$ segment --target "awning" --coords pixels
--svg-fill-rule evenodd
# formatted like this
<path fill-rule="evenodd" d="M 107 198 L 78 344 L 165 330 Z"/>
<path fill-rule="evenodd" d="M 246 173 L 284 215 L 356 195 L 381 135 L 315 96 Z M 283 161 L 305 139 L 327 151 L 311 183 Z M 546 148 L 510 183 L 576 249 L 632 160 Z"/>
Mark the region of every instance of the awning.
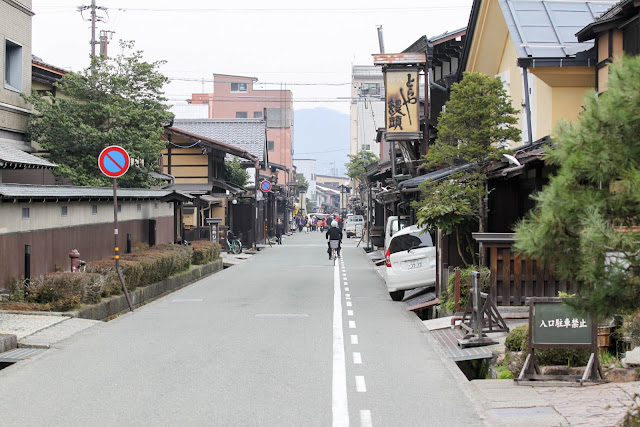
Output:
<path fill-rule="evenodd" d="M 243 188 L 227 181 L 224 181 L 213 178 L 210 178 L 211 183 L 216 187 L 222 188 L 229 191 L 230 193 L 234 194 L 234 195 L 243 193 L 247 191 Z"/>
<path fill-rule="evenodd" d="M 419 191 L 419 186 L 421 183 L 429 181 L 436 182 L 442 181 L 451 175 L 462 171 L 470 167 L 469 163 L 459 166 L 449 167 L 406 180 L 398 184 L 397 189 L 403 192 L 410 192 Z"/>
<path fill-rule="evenodd" d="M 201 195 L 199 200 L 206 202 L 210 205 L 221 205 L 222 203 L 222 198 L 219 198 L 208 195 Z"/>

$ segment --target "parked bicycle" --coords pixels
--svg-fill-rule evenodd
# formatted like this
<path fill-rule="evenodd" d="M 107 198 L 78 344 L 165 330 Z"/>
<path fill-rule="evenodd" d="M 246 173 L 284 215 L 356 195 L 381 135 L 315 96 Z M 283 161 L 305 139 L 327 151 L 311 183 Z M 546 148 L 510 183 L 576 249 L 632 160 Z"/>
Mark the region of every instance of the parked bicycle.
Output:
<path fill-rule="evenodd" d="M 235 237 L 233 233 L 230 230 L 227 234 L 226 239 L 227 249 L 228 253 L 234 254 L 238 254 L 242 252 L 242 243 L 240 239 Z"/>

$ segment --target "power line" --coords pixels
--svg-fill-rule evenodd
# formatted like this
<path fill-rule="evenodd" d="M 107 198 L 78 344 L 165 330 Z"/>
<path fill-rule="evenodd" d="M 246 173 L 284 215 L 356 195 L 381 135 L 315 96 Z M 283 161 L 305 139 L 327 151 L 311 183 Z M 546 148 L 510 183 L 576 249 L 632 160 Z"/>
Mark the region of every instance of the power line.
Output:
<path fill-rule="evenodd" d="M 372 8 L 368 7 L 358 8 L 329 8 L 325 9 L 319 8 L 311 8 L 307 9 L 297 8 L 251 8 L 241 9 L 237 8 L 233 9 L 215 8 L 146 8 L 112 7 L 112 9 L 135 12 L 159 12 L 182 13 L 206 13 L 208 12 L 226 14 L 316 14 L 321 13 L 342 14 L 383 13 L 388 14 L 392 13 L 425 12 L 438 11 L 465 10 L 469 9 L 471 5 L 462 5 L 458 6 L 428 6 L 406 7 L 394 7 Z M 41 6 L 38 13 L 54 13 L 71 9 L 70 7 L 64 6 Z"/>
<path fill-rule="evenodd" d="M 294 83 L 288 82 L 262 82 L 258 82 L 253 85 L 280 85 L 285 84 L 288 86 L 340 86 L 351 85 L 351 82 L 317 82 L 313 83 L 309 82 Z M 211 83 L 237 83 L 237 81 L 225 80 L 221 81 L 219 80 L 200 78 L 174 77 L 169 77 L 169 81 L 184 81 L 188 82 Z"/>

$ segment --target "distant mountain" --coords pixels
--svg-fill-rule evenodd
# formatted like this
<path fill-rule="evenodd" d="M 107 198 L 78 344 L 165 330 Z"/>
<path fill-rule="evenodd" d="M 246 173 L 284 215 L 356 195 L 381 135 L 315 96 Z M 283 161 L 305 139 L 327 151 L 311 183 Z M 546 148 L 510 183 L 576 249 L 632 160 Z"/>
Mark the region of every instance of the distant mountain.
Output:
<path fill-rule="evenodd" d="M 294 159 L 317 159 L 316 173 L 322 175 L 328 175 L 345 176 L 346 172 L 345 165 L 348 161 L 350 130 L 350 118 L 348 114 L 325 108 L 315 108 L 311 109 L 294 110 Z"/>

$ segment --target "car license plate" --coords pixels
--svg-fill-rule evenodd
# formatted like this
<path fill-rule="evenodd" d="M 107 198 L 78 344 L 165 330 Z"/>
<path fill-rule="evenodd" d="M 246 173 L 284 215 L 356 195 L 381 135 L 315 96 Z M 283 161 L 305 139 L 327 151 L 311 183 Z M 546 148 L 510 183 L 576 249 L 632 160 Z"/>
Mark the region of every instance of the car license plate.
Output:
<path fill-rule="evenodd" d="M 408 270 L 416 269 L 418 268 L 422 268 L 423 266 L 423 261 L 421 260 L 416 260 L 414 261 L 409 261 L 405 262 L 405 265 Z"/>

